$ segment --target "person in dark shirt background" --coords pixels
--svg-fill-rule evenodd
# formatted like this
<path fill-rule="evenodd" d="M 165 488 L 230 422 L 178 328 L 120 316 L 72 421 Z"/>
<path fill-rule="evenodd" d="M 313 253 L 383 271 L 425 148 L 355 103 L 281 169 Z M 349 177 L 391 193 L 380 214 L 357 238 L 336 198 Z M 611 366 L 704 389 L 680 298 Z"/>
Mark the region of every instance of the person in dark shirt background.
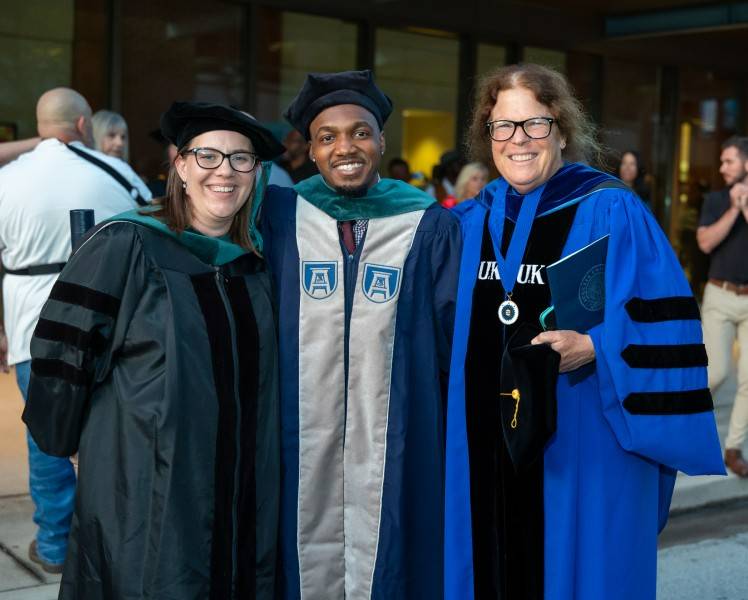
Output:
<path fill-rule="evenodd" d="M 650 190 L 646 180 L 646 172 L 639 152 L 635 150 L 626 150 L 622 154 L 615 174 L 637 194 L 647 205 L 651 207 Z"/>
<path fill-rule="evenodd" d="M 299 131 L 291 129 L 282 141 L 286 151 L 278 162 L 278 163 L 290 176 L 294 184 L 300 181 L 308 178 L 318 173 L 318 169 L 309 155 L 309 143 Z"/>
<path fill-rule="evenodd" d="M 724 382 L 730 370 L 733 346 L 736 335 L 741 349 L 738 364 L 738 386 L 725 445 L 725 465 L 741 478 L 748 478 L 748 464 L 742 454 L 742 447 L 748 435 L 748 263 L 746 259 L 748 253 L 748 138 L 735 136 L 727 140 L 722 147 L 720 172 L 728 186 L 724 189 L 706 194 L 697 231 L 697 241 L 701 250 L 710 256 L 709 280 L 705 288 L 702 307 L 702 320 L 705 343 L 709 359 L 709 386 L 712 392 Z"/>
<path fill-rule="evenodd" d="M 388 174 L 390 178 L 402 181 L 409 183 L 412 177 L 408 162 L 401 158 L 397 157 L 389 161 L 388 166 Z"/>

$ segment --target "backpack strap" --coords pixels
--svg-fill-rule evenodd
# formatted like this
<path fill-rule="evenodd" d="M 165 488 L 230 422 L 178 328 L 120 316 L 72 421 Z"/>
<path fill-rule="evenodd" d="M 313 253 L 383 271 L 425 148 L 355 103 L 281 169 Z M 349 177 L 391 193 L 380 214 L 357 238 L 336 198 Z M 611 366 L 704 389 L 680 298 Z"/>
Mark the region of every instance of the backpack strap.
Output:
<path fill-rule="evenodd" d="M 113 167 L 107 163 L 87 152 L 69 144 L 66 144 L 67 148 L 85 160 L 98 167 L 107 173 L 126 189 L 132 198 L 141 206 L 146 206 L 149 204 L 140 194 L 137 188 L 133 185 L 119 172 Z"/>

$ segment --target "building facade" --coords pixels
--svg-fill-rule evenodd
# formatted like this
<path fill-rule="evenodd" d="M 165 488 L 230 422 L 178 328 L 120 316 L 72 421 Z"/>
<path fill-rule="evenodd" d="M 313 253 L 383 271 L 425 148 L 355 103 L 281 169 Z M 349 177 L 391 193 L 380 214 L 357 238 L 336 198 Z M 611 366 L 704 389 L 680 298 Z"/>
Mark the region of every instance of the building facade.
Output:
<path fill-rule="evenodd" d="M 748 65 L 740 61 L 748 47 L 748 12 L 741 3 L 707 3 L 684 0 L 618 0 L 602 5 L 591 0 L 541 0 L 531 3 L 478 0 L 361 0 L 353 4 L 334 0 L 301 1 L 141 0 L 28 0 L 3 7 L 0 22 L 0 137 L 25 137 L 34 134 L 34 104 L 43 91 L 60 84 L 73 87 L 85 95 L 94 109 L 108 108 L 122 113 L 130 125 L 132 166 L 149 178 L 162 169 L 163 148 L 148 134 L 158 127 L 159 115 L 176 99 L 215 101 L 244 108 L 264 122 L 280 126 L 281 114 L 308 72 L 371 67 L 396 106 L 387 128 L 387 159 L 401 155 L 426 176 L 443 151 L 461 146 L 476 78 L 498 66 L 521 61 L 548 64 L 566 74 L 601 131 L 601 140 L 610 150 L 610 167 L 624 149 L 638 149 L 648 170 L 653 210 L 673 243 L 696 290 L 705 279 L 706 260 L 695 245 L 695 230 L 703 192 L 723 185 L 718 172 L 719 146 L 729 135 L 746 132 Z"/>

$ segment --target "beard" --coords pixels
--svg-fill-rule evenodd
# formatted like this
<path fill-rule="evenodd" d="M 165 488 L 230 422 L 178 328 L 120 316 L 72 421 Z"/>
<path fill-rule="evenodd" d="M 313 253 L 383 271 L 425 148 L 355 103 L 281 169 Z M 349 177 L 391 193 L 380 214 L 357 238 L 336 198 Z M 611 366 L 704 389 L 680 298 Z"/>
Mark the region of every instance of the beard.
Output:
<path fill-rule="evenodd" d="M 354 198 L 358 198 L 366 196 L 370 187 L 366 184 L 361 184 L 354 186 L 334 186 L 334 190 L 339 194 L 348 197 Z"/>

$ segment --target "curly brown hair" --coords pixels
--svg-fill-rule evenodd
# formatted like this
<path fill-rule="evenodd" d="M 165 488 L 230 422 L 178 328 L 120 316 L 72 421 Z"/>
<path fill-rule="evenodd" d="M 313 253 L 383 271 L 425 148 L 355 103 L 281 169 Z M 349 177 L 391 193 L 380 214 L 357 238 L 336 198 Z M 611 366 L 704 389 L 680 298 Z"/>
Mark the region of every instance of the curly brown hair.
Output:
<path fill-rule="evenodd" d="M 467 133 L 466 144 L 467 150 L 472 159 L 492 165 L 491 145 L 487 125 L 492 110 L 496 103 L 499 92 L 518 87 L 530 90 L 538 101 L 548 107 L 556 122 L 559 131 L 566 141 L 566 146 L 562 153 L 563 159 L 569 161 L 600 162 L 602 158 L 602 149 L 596 139 L 597 129 L 574 94 L 572 87 L 564 76 L 553 69 L 536 64 L 528 63 L 511 65 L 498 68 L 482 77 L 479 81 L 474 104 L 471 123 Z"/>

